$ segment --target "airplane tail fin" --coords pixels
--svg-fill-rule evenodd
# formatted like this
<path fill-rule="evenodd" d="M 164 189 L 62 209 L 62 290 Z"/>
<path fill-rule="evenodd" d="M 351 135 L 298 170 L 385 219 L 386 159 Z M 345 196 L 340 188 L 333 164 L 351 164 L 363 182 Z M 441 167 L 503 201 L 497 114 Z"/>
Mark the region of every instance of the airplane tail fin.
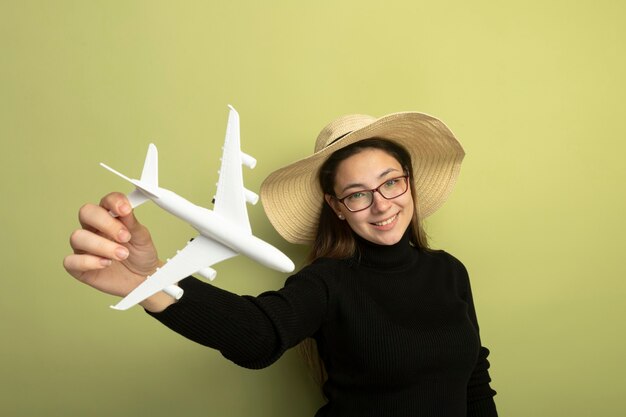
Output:
<path fill-rule="evenodd" d="M 154 144 L 150 144 L 149 146 L 140 180 L 132 179 L 103 163 L 100 163 L 101 166 L 131 183 L 137 188 L 127 195 L 128 199 L 132 206 L 134 208 L 142 204 L 151 198 L 159 198 L 158 183 L 158 154 L 156 146 Z"/>
<path fill-rule="evenodd" d="M 158 189 L 158 154 L 156 146 L 150 142 L 144 165 L 140 181 L 145 184 L 147 184 L 154 189 Z"/>

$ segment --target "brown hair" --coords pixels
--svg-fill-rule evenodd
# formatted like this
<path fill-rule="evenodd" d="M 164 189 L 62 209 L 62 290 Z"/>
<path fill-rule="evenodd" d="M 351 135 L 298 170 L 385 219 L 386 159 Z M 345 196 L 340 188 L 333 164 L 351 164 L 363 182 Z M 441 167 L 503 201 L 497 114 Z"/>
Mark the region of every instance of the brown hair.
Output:
<path fill-rule="evenodd" d="M 410 153 L 402 146 L 390 140 L 381 138 L 372 138 L 359 141 L 338 150 L 331 154 L 321 167 L 318 173 L 319 183 L 324 194 L 335 195 L 334 188 L 337 169 L 340 163 L 346 159 L 367 149 L 376 149 L 384 151 L 398 161 L 409 176 L 412 197 L 414 203 L 413 218 L 410 225 L 410 241 L 412 245 L 423 250 L 429 250 L 427 238 L 419 214 L 419 201 L 414 188 L 412 163 Z M 346 259 L 355 255 L 358 248 L 355 240 L 354 233 L 346 221 L 340 221 L 325 199 L 322 204 L 316 236 L 311 249 L 307 258 L 307 263 L 311 263 L 320 258 Z M 321 386 L 327 378 L 323 362 L 318 354 L 316 341 L 309 337 L 299 344 L 298 349 L 308 364 L 313 377 Z"/>

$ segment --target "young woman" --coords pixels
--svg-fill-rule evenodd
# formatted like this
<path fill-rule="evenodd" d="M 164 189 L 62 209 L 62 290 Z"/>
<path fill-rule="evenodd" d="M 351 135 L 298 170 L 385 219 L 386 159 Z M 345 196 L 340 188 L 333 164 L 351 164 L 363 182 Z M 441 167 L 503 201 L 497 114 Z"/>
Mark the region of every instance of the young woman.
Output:
<path fill-rule="evenodd" d="M 497 416 L 488 372 L 487 349 L 482 346 L 467 272 L 459 261 L 445 252 L 430 250 L 420 221 L 442 205 L 454 185 L 464 153 L 462 147 L 442 122 L 419 112 L 396 113 L 378 119 L 362 115 L 345 116 L 332 122 L 319 134 L 313 155 L 272 173 L 262 185 L 261 196 L 267 215 L 278 232 L 290 242 L 312 244 L 309 264 L 288 279 L 283 288 L 253 297 L 233 294 L 190 277 L 178 284 L 186 291 L 178 302 L 161 292 L 141 303 L 148 313 L 175 331 L 196 342 L 220 350 L 225 357 L 247 368 L 262 368 L 275 362 L 286 350 L 297 345 L 315 346 L 323 369 L 323 390 L 328 401 L 316 416 Z M 148 230 L 137 221 L 124 195 L 112 192 L 97 205 L 84 205 L 79 213 L 82 228 L 72 233 L 71 244 L 75 254 L 66 257 L 64 264 L 69 273 L 81 281 L 109 294 L 125 296 L 160 264 Z"/>

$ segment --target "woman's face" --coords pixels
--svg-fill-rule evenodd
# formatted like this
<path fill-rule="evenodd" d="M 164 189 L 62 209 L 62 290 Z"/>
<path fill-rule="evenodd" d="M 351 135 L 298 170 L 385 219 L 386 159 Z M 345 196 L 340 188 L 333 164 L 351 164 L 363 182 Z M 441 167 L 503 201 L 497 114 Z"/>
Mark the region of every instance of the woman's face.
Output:
<path fill-rule="evenodd" d="M 398 197 L 388 200 L 381 196 L 379 192 L 374 192 L 372 205 L 367 209 L 356 212 L 350 212 L 342 203 L 326 194 L 325 198 L 337 215 L 347 221 L 353 231 L 363 238 L 373 243 L 383 245 L 391 245 L 397 243 L 402 237 L 412 220 L 414 207 L 410 187 L 407 191 Z M 361 190 L 370 190 L 380 186 L 385 181 L 405 175 L 401 165 L 394 157 L 379 149 L 369 148 L 347 158 L 338 165 L 334 187 L 335 194 L 339 199 Z"/>

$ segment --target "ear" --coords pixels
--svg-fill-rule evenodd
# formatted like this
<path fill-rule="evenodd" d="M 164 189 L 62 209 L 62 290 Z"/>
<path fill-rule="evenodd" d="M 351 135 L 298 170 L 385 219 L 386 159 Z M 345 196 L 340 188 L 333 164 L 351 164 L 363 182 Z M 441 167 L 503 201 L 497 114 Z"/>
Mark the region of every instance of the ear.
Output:
<path fill-rule="evenodd" d="M 344 214 L 343 216 L 341 204 L 332 196 L 328 194 L 324 195 L 325 200 L 327 203 L 335 213 L 341 220 L 345 219 Z"/>

